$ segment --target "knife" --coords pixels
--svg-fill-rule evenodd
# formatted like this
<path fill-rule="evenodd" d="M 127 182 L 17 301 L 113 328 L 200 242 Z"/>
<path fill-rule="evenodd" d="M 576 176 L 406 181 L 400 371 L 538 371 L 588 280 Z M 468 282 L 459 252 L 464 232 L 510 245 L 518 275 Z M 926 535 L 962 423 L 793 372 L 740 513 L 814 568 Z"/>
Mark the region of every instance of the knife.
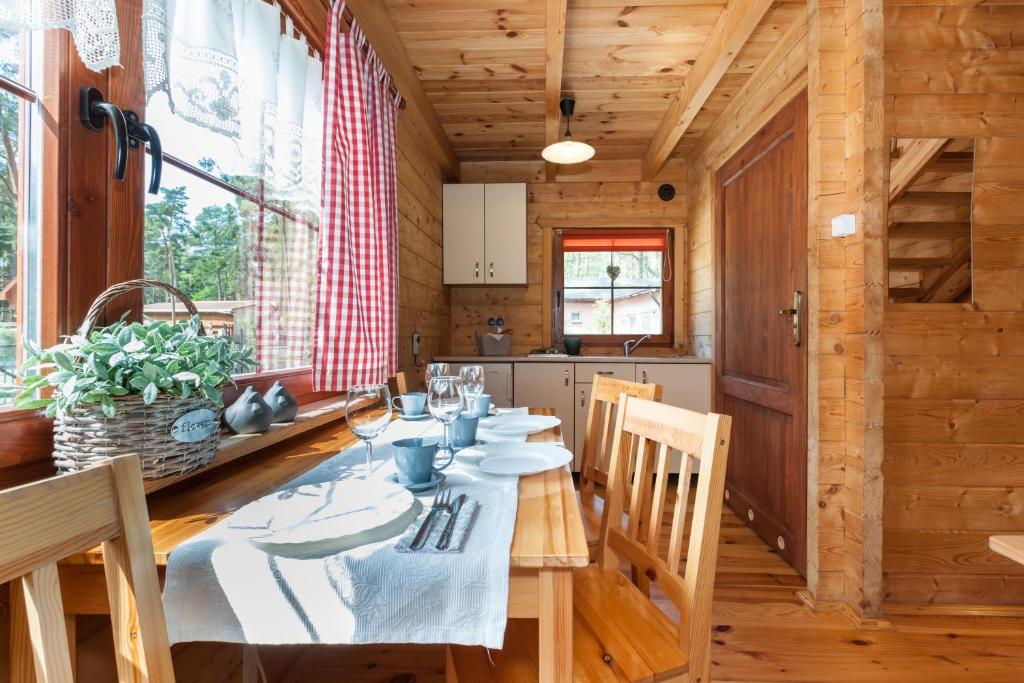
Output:
<path fill-rule="evenodd" d="M 447 549 L 454 531 L 456 519 L 464 504 L 467 498 L 467 494 L 461 494 L 450 504 L 450 516 L 445 527 L 442 532 L 436 545 L 436 549 L 443 550 Z"/>

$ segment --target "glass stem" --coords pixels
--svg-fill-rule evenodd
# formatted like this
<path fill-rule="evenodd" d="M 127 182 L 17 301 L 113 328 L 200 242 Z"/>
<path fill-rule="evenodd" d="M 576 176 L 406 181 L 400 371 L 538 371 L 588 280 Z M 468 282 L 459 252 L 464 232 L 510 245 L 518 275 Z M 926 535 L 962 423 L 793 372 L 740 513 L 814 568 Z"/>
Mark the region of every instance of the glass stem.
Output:
<path fill-rule="evenodd" d="M 372 473 L 373 453 L 373 446 L 372 441 L 368 440 L 366 442 L 366 454 L 367 474 L 367 478 Z"/>
<path fill-rule="evenodd" d="M 443 446 L 444 450 L 449 451 L 451 450 L 449 439 L 449 425 L 446 421 L 443 425 Z"/>

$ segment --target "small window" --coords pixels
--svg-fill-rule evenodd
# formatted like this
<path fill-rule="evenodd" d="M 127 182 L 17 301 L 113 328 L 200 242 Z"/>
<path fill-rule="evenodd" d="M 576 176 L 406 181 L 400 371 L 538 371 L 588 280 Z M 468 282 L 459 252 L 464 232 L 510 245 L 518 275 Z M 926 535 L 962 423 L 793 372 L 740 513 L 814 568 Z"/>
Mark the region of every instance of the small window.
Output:
<path fill-rule="evenodd" d="M 43 56 L 42 33 L 0 31 L 0 203 L 0 376 L 0 384 L 10 384 L 18 381 L 17 369 L 24 357 L 23 340 L 40 341 L 41 331 L 40 311 L 41 273 L 41 187 L 43 176 L 41 145 L 43 124 L 38 93 L 42 92 Z M 4 393 L 0 404 L 8 405 L 12 398 Z"/>
<path fill-rule="evenodd" d="M 553 340 L 559 344 L 565 335 L 578 336 L 591 343 L 617 344 L 628 339 L 650 334 L 652 343 L 670 344 L 672 340 L 672 236 L 669 230 L 624 229 L 614 230 L 579 230 L 561 230 L 555 235 L 553 286 Z"/>

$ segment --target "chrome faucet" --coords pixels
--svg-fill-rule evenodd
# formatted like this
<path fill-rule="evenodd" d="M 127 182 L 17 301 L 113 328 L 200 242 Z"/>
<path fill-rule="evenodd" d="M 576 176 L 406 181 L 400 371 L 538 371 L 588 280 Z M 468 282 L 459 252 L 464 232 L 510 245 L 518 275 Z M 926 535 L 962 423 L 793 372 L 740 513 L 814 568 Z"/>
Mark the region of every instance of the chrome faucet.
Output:
<path fill-rule="evenodd" d="M 647 334 L 639 339 L 629 340 L 624 343 L 625 357 L 630 357 L 633 351 L 634 351 L 645 341 L 649 339 L 651 335 Z"/>

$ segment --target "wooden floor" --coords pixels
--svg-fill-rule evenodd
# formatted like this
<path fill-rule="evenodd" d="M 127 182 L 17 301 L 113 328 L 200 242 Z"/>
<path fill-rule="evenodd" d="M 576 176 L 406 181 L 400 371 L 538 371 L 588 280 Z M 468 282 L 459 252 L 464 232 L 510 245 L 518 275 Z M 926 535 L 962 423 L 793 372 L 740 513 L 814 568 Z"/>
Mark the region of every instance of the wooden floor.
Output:
<path fill-rule="evenodd" d="M 892 617 L 892 628 L 859 630 L 841 613 L 811 613 L 796 596 L 805 582 L 728 509 L 723 516 L 722 540 L 715 594 L 712 679 L 716 681 L 773 682 L 841 682 L 912 681 L 926 683 L 990 683 L 1024 681 L 1024 619 L 965 617 Z M 260 652 L 268 680 L 273 682 L 440 683 L 444 680 L 443 652 L 439 647 L 379 646 L 371 647 L 291 647 L 261 648 Z M 209 644 L 192 644 L 174 648 L 179 683 L 202 683 L 238 680 L 239 648 Z M 79 681 L 111 681 L 109 666 L 102 662 L 101 652 L 109 649 L 109 632 L 99 627 L 89 631 L 80 627 L 89 643 L 79 643 Z"/>

